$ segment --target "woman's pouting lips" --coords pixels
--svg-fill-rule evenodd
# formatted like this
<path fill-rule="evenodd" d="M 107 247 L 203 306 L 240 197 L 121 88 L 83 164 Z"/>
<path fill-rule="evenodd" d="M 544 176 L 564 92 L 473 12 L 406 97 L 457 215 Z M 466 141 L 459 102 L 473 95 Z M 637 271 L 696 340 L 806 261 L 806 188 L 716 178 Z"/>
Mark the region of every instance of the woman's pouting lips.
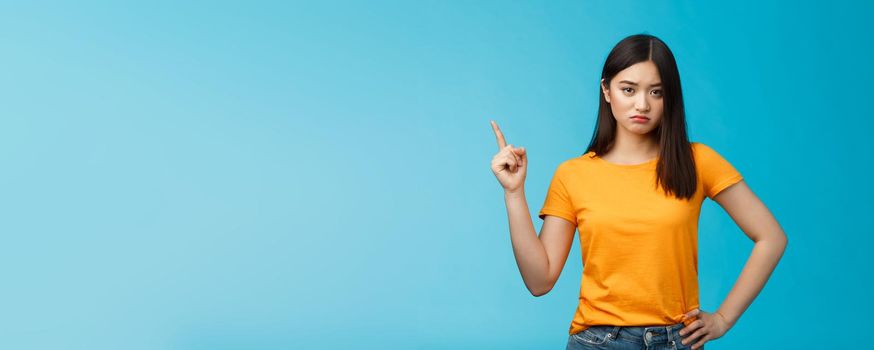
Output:
<path fill-rule="evenodd" d="M 648 117 L 637 115 L 639 116 L 635 116 L 631 117 L 632 120 L 636 122 L 642 123 L 646 123 L 649 119 Z"/>

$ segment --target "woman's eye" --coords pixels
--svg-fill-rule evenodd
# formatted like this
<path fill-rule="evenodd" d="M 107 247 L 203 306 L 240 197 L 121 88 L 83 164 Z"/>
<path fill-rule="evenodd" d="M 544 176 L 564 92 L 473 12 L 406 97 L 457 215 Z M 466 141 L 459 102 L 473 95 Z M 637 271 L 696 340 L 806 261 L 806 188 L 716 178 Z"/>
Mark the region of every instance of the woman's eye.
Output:
<path fill-rule="evenodd" d="M 662 91 L 660 90 L 653 90 L 653 94 L 654 92 L 657 96 L 661 96 L 662 95 Z"/>
<path fill-rule="evenodd" d="M 633 90 L 633 88 L 627 87 L 621 89 L 624 91 L 627 90 Z M 629 91 L 625 91 L 629 93 L 631 92 Z"/>

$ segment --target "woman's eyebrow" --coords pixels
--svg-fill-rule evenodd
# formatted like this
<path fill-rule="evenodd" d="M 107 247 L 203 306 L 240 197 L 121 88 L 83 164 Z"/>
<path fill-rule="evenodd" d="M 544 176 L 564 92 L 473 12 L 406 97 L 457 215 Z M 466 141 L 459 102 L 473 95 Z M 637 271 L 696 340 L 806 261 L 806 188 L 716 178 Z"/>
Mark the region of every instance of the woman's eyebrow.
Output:
<path fill-rule="evenodd" d="M 638 85 L 637 83 L 625 80 L 623 80 L 618 83 L 626 83 L 632 85 Z M 661 86 L 661 82 L 657 82 L 657 83 L 650 85 L 654 87 L 657 86 Z"/>

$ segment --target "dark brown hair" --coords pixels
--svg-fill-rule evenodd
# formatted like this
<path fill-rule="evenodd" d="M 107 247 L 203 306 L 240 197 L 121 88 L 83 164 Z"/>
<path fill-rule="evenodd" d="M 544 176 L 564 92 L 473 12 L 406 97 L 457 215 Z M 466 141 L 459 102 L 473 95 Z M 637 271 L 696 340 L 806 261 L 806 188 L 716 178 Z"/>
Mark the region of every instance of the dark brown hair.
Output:
<path fill-rule="evenodd" d="M 653 61 L 659 72 L 663 89 L 664 113 L 659 126 L 650 133 L 658 140 L 660 151 L 657 165 L 655 187 L 662 186 L 666 194 L 682 199 L 689 199 L 696 193 L 697 179 L 694 160 L 686 129 L 685 113 L 678 69 L 673 54 L 664 42 L 654 36 L 646 34 L 636 34 L 624 38 L 613 48 L 607 57 L 601 75 L 605 85 L 609 87 L 611 81 L 616 74 L 632 65 L 646 61 Z M 613 145 L 616 135 L 617 124 L 610 107 L 606 101 L 599 85 L 599 96 L 600 102 L 596 127 L 586 153 L 593 151 L 599 156 L 608 152 Z"/>

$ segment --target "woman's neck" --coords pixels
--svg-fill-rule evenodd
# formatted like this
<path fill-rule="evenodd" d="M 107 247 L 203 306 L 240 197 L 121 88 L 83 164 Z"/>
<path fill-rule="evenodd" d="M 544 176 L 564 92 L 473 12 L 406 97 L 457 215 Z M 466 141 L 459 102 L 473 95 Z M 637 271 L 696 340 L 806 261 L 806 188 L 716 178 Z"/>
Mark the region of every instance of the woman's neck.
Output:
<path fill-rule="evenodd" d="M 614 140 L 613 145 L 609 151 L 604 155 L 601 158 L 606 160 L 624 164 L 633 164 L 642 163 L 653 159 L 659 157 L 659 145 L 657 140 L 649 134 L 643 135 L 631 133 L 621 129 L 620 127 Z"/>

